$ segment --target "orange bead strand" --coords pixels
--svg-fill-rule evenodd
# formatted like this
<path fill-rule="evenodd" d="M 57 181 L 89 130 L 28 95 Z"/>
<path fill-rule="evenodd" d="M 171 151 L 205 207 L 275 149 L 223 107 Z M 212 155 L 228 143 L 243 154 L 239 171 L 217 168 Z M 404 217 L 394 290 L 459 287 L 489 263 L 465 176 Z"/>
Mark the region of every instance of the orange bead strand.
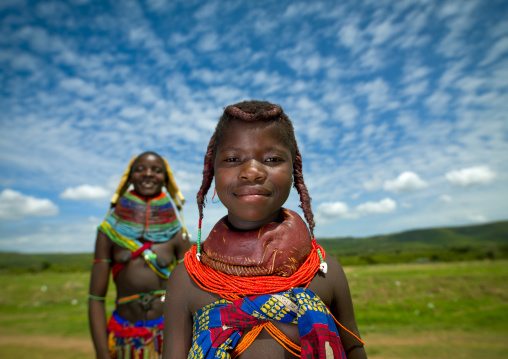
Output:
<path fill-rule="evenodd" d="M 186 254 L 184 262 L 188 272 L 197 284 L 204 290 L 221 295 L 225 299 L 231 300 L 242 296 L 257 295 L 281 292 L 295 287 L 308 286 L 319 269 L 320 263 L 320 259 L 317 250 L 322 247 L 313 248 L 307 259 L 301 267 L 291 277 L 271 276 L 259 276 L 245 277 L 230 275 L 217 271 L 203 264 L 196 259 L 196 254 L 197 248 L 195 244 Z"/>

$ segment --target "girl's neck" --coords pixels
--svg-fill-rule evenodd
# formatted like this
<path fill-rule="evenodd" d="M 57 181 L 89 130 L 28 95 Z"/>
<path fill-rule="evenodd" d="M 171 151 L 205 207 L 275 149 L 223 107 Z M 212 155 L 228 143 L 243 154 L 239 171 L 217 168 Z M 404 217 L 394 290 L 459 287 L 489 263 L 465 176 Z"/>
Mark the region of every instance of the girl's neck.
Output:
<path fill-rule="evenodd" d="M 250 221 L 244 220 L 238 217 L 228 214 L 227 218 L 227 222 L 230 228 L 231 229 L 237 231 L 249 231 L 256 230 L 260 228 L 269 223 L 278 222 L 282 222 L 283 220 L 282 212 L 282 208 L 277 211 L 271 215 L 262 220 L 258 221 Z"/>

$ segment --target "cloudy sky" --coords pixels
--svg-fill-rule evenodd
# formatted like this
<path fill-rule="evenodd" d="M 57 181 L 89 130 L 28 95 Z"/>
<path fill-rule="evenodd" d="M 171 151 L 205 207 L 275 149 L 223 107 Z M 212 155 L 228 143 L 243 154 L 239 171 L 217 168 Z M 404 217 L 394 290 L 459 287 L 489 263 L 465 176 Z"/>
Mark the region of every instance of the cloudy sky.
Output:
<path fill-rule="evenodd" d="M 84 0 L 47 1 L 1 0 L 0 5 L 0 251 L 55 252 L 92 251 L 97 227 L 106 213 L 111 196 L 131 156 L 150 149 L 166 157 L 187 200 L 184 219 L 195 239 L 198 218 L 195 196 L 200 184 L 204 151 L 224 106 L 247 99 L 262 99 L 281 105 L 294 123 L 304 162 L 304 176 L 312 197 L 318 237 L 377 235 L 417 228 L 477 224 L 508 218 L 508 3 L 504 0 L 449 0 L 254 1 L 136 0 L 106 1 Z M 204 226 L 205 233 L 225 212 L 225 207 L 208 197 Z M 293 192 L 286 206 L 297 210 L 297 197 Z"/>

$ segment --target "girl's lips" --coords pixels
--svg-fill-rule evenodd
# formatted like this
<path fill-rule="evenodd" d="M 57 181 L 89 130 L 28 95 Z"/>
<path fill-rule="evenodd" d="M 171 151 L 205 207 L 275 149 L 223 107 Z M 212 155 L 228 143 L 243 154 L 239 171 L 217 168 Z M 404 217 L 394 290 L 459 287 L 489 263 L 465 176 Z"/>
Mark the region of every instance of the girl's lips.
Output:
<path fill-rule="evenodd" d="M 268 194 L 262 193 L 247 193 L 243 194 L 234 194 L 239 197 L 248 196 L 268 196 Z"/>
<path fill-rule="evenodd" d="M 270 192 L 266 190 L 258 188 L 239 188 L 234 194 L 239 200 L 247 202 L 254 202 L 258 201 L 263 200 L 269 196 Z"/>
<path fill-rule="evenodd" d="M 259 189 L 240 189 L 234 192 L 235 196 L 240 196 L 238 197 L 247 196 L 266 196 L 270 195 L 270 192 L 265 190 Z"/>
<path fill-rule="evenodd" d="M 268 199 L 268 195 L 256 194 L 247 194 L 245 195 L 236 195 L 236 196 L 240 201 L 245 202 L 255 202 L 264 201 L 267 197 Z"/>

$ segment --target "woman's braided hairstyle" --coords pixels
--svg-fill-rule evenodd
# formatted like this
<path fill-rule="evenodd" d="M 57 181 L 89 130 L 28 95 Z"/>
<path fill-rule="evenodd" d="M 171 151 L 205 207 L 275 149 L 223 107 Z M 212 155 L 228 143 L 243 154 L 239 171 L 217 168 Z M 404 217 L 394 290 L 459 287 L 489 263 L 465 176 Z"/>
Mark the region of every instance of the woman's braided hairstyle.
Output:
<path fill-rule="evenodd" d="M 293 170 L 294 186 L 300 195 L 301 207 L 310 230 L 311 238 L 315 238 L 313 232 L 315 225 L 313 213 L 311 207 L 311 200 L 306 186 L 304 182 L 302 170 L 302 159 L 297 144 L 292 123 L 284 112 L 280 106 L 269 103 L 270 102 L 253 100 L 242 102 L 226 107 L 216 127 L 215 131 L 210 140 L 204 159 L 203 179 L 201 187 L 197 195 L 197 201 L 200 221 L 203 217 L 203 209 L 205 206 L 205 197 L 211 185 L 214 175 L 214 162 L 217 149 L 222 140 L 224 133 L 230 122 L 234 119 L 245 121 L 263 121 L 275 124 L 279 129 L 283 142 L 289 149 L 291 153 L 293 161 Z"/>

